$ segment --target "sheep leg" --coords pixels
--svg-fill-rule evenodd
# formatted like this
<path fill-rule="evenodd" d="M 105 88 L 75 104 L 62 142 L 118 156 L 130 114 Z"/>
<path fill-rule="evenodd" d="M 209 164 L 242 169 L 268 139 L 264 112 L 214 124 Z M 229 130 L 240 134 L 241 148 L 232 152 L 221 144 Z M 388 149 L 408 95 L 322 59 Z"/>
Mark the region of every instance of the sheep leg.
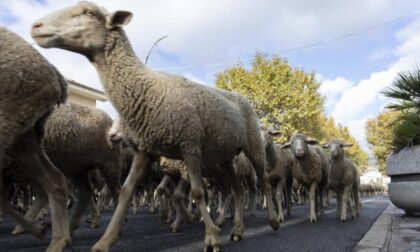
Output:
<path fill-rule="evenodd" d="M 337 212 L 336 217 L 339 218 L 341 217 L 342 201 L 343 190 L 342 189 L 338 189 L 336 192 L 337 206 Z"/>
<path fill-rule="evenodd" d="M 213 212 L 212 211 L 213 202 L 215 197 L 215 188 L 212 188 L 208 189 L 208 195 L 207 208 L 209 213 Z"/>
<path fill-rule="evenodd" d="M 147 171 L 150 167 L 151 157 L 144 152 L 138 151 L 135 156 L 127 178 L 126 179 L 119 193 L 117 207 L 111 220 L 105 232 L 97 243 L 93 246 L 92 251 L 108 251 L 110 246 L 115 243 L 118 239 L 124 219 L 127 208 L 134 189 L 136 188 L 137 184 L 146 173 L 147 175 Z"/>
<path fill-rule="evenodd" d="M 256 206 L 257 202 L 256 201 L 257 193 L 257 189 L 255 185 L 251 185 L 249 188 L 249 203 L 250 217 L 255 217 L 256 210 Z"/>
<path fill-rule="evenodd" d="M 107 185 L 104 185 L 100 192 L 99 198 L 97 203 L 99 207 L 100 212 L 104 212 L 107 208 L 107 202 L 109 202 L 109 193 L 110 195 L 109 189 Z"/>
<path fill-rule="evenodd" d="M 172 223 L 174 219 L 174 215 L 176 215 L 176 211 L 175 207 L 173 203 L 173 195 L 168 195 L 167 205 L 168 207 L 168 213 L 167 218 L 165 222 L 169 224 L 170 223 Z"/>
<path fill-rule="evenodd" d="M 79 175 L 81 176 L 76 176 L 72 177 L 72 181 L 78 190 L 78 194 L 77 196 L 78 200 L 74 208 L 70 224 L 70 235 L 72 236 L 74 232 L 78 227 L 82 216 L 89 203 L 92 192 L 88 179 L 86 175 Z"/>
<path fill-rule="evenodd" d="M 356 185 L 353 185 L 353 191 L 355 207 L 356 216 L 357 218 L 359 217 L 360 205 L 360 199 L 359 188 L 358 184 L 354 184 Z"/>
<path fill-rule="evenodd" d="M 149 185 L 147 195 L 149 199 L 150 203 L 150 206 L 149 213 L 155 214 L 157 210 L 156 205 L 155 198 L 154 200 L 153 193 L 155 189 L 156 185 L 157 184 L 153 183 Z"/>
<path fill-rule="evenodd" d="M 356 215 L 354 203 L 354 197 L 351 191 L 351 190 L 350 188 L 348 203 L 348 207 L 352 216 L 352 219 L 355 219 L 356 217 Z"/>
<path fill-rule="evenodd" d="M 98 205 L 96 201 L 95 203 L 95 198 L 93 192 L 91 195 L 91 222 L 89 226 L 89 228 L 94 229 L 94 228 L 98 228 L 100 223 L 101 214 L 99 210 L 99 206 Z"/>
<path fill-rule="evenodd" d="M 230 183 L 231 181 L 231 186 L 233 194 L 234 204 L 235 205 L 234 210 L 235 211 L 234 218 L 234 225 L 232 229 L 230 239 L 234 241 L 238 241 L 242 239 L 243 234 L 245 230 L 243 221 L 244 209 L 244 189 L 236 175 L 233 164 L 233 160 L 224 164 L 223 167 L 225 172 L 228 176 Z"/>
<path fill-rule="evenodd" d="M 52 164 L 41 149 L 35 129 L 32 129 L 23 135 L 16 143 L 16 147 L 10 154 L 17 163 L 21 166 L 31 170 L 35 178 L 35 179 L 47 194 L 50 202 L 52 225 L 52 238 L 47 251 L 62 251 L 70 241 L 66 203 L 67 201 L 67 186 L 62 186 L 66 184 L 66 179 L 62 173 Z M 25 230 L 29 230 L 24 226 Z"/>
<path fill-rule="evenodd" d="M 342 203 L 341 216 L 341 220 L 342 222 L 346 221 L 347 217 L 347 210 L 349 199 L 349 197 L 352 185 L 347 185 L 344 189 L 343 195 L 342 198 Z"/>
<path fill-rule="evenodd" d="M 132 203 L 133 207 L 132 212 L 133 210 L 133 214 L 136 214 L 138 209 L 137 201 L 138 195 L 139 194 L 135 193 L 132 198 Z"/>
<path fill-rule="evenodd" d="M 284 222 L 283 207 L 283 205 L 282 205 L 284 197 L 283 192 L 283 185 L 281 181 L 279 183 L 278 181 L 276 188 L 275 197 L 278 209 L 278 219 L 281 221 L 279 222 Z"/>
<path fill-rule="evenodd" d="M 231 194 L 223 194 L 222 192 L 223 198 L 223 204 L 221 210 L 217 219 L 216 218 L 215 224 L 220 227 L 222 226 L 225 221 L 228 208 L 229 208 L 231 201 Z"/>
<path fill-rule="evenodd" d="M 216 252 L 220 251 L 219 229 L 213 222 L 207 209 L 206 205 L 201 173 L 201 159 L 195 155 L 185 154 L 183 157 L 185 163 L 187 167 L 188 174 L 191 185 L 191 192 L 194 199 L 199 209 L 205 225 L 205 238 L 204 242 L 205 244 L 204 251 L 211 251 Z"/>
<path fill-rule="evenodd" d="M 32 221 L 36 218 L 38 214 L 47 203 L 48 199 L 46 194 L 39 186 L 34 184 L 33 186 L 34 190 L 36 193 L 36 197 L 32 205 L 29 209 L 24 218 L 28 220 L 28 221 Z M 16 235 L 21 234 L 25 232 L 25 230 L 21 225 L 17 225 L 12 232 L 13 235 Z"/>
<path fill-rule="evenodd" d="M 220 215 L 222 211 L 223 207 L 223 196 L 221 191 L 218 191 L 218 206 L 216 212 L 217 215 Z"/>
<path fill-rule="evenodd" d="M 192 222 L 194 218 L 190 212 L 188 212 L 188 210 L 185 205 L 185 192 L 189 184 L 189 183 L 186 179 L 188 178 L 181 178 L 175 190 L 173 198 L 174 202 L 173 202 L 176 212 L 176 217 L 175 221 L 171 224 L 170 229 L 171 232 L 179 232 L 179 229 L 183 221 L 190 223 Z"/>
<path fill-rule="evenodd" d="M 266 198 L 268 218 L 269 223 L 274 230 L 278 230 L 279 226 L 279 220 L 275 217 L 274 212 L 272 196 L 272 189 L 265 172 L 265 163 L 264 154 L 260 155 L 253 150 L 247 148 L 244 150 L 245 154 L 249 159 L 253 165 L 254 169 L 255 169 L 259 184 L 263 194 Z M 256 144 L 261 141 L 261 139 L 255 140 L 257 139 L 252 139 L 251 143 L 252 142 Z M 260 138 L 259 134 L 257 138 Z M 250 136 L 253 137 L 255 136 Z"/>
<path fill-rule="evenodd" d="M 119 204 L 118 203 L 119 192 L 121 188 L 120 180 L 121 178 L 120 169 L 116 169 L 112 166 L 106 166 L 98 169 L 100 173 L 104 179 L 113 199 L 115 205 Z"/>
<path fill-rule="evenodd" d="M 314 223 L 317 222 L 316 209 L 316 196 L 317 182 L 313 181 L 310 187 L 309 197 L 310 203 L 310 222 Z"/>

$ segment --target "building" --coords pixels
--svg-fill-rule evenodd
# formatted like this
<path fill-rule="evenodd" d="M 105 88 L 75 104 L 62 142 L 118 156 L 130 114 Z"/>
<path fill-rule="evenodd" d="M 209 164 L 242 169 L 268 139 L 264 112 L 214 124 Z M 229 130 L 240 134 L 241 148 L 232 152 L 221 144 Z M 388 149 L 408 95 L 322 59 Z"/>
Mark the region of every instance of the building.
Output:
<path fill-rule="evenodd" d="M 104 102 L 108 100 L 104 92 L 84 85 L 72 80 L 67 80 L 69 85 L 68 86 L 68 93 L 69 93 L 68 97 L 67 102 L 74 103 L 80 105 L 91 107 L 96 107 L 96 102 L 99 101 Z"/>

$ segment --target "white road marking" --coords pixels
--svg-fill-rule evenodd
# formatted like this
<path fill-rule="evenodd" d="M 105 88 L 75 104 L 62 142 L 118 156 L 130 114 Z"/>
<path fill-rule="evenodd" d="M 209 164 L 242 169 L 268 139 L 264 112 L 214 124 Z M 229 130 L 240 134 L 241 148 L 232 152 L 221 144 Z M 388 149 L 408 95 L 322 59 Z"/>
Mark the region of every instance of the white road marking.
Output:
<path fill-rule="evenodd" d="M 161 250 L 160 252 L 177 252 L 202 251 L 204 245 L 203 241 L 199 241 L 173 248 Z M 273 231 L 271 227 L 267 225 L 259 227 L 246 229 L 243 238 L 253 237 L 267 232 Z M 290 220 L 280 224 L 280 228 L 283 228 L 289 226 L 295 225 L 309 220 L 309 218 L 299 218 L 301 219 Z M 364 200 L 361 202 L 362 204 L 373 201 L 377 202 L 388 201 L 383 199 L 382 196 L 379 196 L 374 198 Z M 225 244 L 230 242 L 230 234 L 220 236 L 221 245 Z M 324 215 L 330 214 L 336 212 L 336 208 L 325 211 Z"/>

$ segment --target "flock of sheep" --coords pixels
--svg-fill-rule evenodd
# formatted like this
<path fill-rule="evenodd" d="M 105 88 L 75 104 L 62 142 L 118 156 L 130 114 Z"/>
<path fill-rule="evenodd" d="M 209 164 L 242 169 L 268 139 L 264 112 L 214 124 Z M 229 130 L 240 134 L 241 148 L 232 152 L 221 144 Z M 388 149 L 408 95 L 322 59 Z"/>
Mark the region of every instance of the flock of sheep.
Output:
<path fill-rule="evenodd" d="M 348 210 L 355 219 L 359 214 L 359 173 L 353 162 L 344 156 L 344 148 L 349 145 L 337 139 L 324 146 L 302 134 L 295 134 L 286 145 L 276 144 L 273 139 L 281 133 L 262 127 L 249 102 L 239 94 L 197 84 L 182 77 L 154 71 L 142 64 L 135 54 L 122 27 L 131 21 L 132 13 L 125 11 L 109 12 L 93 3 L 81 2 L 73 6 L 55 12 L 35 22 L 32 28 L 32 36 L 38 45 L 45 48 L 59 48 L 84 55 L 97 69 L 108 97 L 120 116 L 114 121 L 103 111 L 72 104 L 64 104 L 67 96 L 67 82 L 55 68 L 25 41 L 4 27 L 0 27 L 0 139 L 0 170 L 3 176 L 0 186 L 1 211 L 12 216 L 18 225 L 12 233 L 17 234 L 25 231 L 42 238 L 45 228 L 32 222 L 46 209 L 50 210 L 53 236 L 47 251 L 63 251 L 70 241 L 87 207 L 91 207 L 90 227 L 98 227 L 101 211 L 113 201 L 116 207 L 112 218 L 103 236 L 93 247 L 91 251 L 107 251 L 118 239 L 127 209 L 131 202 L 137 207 L 138 197 L 151 204 L 150 212 L 156 212 L 157 207 L 163 219 L 171 223 L 170 232 L 178 232 L 183 223 L 190 223 L 198 217 L 205 225 L 204 250 L 220 251 L 219 228 L 231 208 L 234 217 L 231 239 L 237 241 L 241 239 L 245 229 L 243 222 L 245 207 L 254 217 L 257 204 L 263 199 L 269 224 L 275 231 L 284 219 L 283 206 L 290 216 L 292 201 L 299 201 L 303 194 L 307 195 L 310 205 L 310 221 L 315 222 L 327 204 L 332 190 L 338 201 L 337 215 L 342 221 L 346 221 Z M 10 205 L 12 196 L 8 192 L 17 185 L 30 184 L 35 197 L 24 217 Z M 70 199 L 74 204 L 70 222 L 67 207 Z M 214 222 L 211 215 L 216 203 L 218 217 Z M 329 148 L 329 157 L 322 148 Z"/>

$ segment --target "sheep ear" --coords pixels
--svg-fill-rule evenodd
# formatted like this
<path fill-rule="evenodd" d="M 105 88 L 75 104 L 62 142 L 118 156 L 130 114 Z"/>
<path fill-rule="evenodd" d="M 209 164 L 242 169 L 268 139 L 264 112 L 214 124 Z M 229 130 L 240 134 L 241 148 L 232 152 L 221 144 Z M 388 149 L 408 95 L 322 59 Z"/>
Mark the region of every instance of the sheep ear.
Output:
<path fill-rule="evenodd" d="M 345 143 L 341 145 L 343 146 L 341 147 L 350 147 L 354 145 L 352 144 Z"/>
<path fill-rule="evenodd" d="M 282 136 L 282 133 L 279 131 L 270 131 L 269 134 L 274 137 L 278 137 Z"/>
<path fill-rule="evenodd" d="M 330 146 L 330 144 L 325 144 L 327 145 L 322 145 L 322 148 L 329 148 Z"/>
<path fill-rule="evenodd" d="M 289 148 L 290 148 L 291 144 L 291 142 L 289 142 L 281 146 L 282 149 Z"/>
<path fill-rule="evenodd" d="M 311 140 L 313 139 L 309 140 L 306 140 L 307 145 L 308 144 L 313 145 L 319 144 L 320 143 L 316 140 Z"/>
<path fill-rule="evenodd" d="M 106 21 L 106 25 L 108 29 L 110 29 L 117 26 L 123 26 L 128 24 L 131 20 L 133 15 L 131 12 L 127 11 L 115 11 L 107 16 Z"/>

